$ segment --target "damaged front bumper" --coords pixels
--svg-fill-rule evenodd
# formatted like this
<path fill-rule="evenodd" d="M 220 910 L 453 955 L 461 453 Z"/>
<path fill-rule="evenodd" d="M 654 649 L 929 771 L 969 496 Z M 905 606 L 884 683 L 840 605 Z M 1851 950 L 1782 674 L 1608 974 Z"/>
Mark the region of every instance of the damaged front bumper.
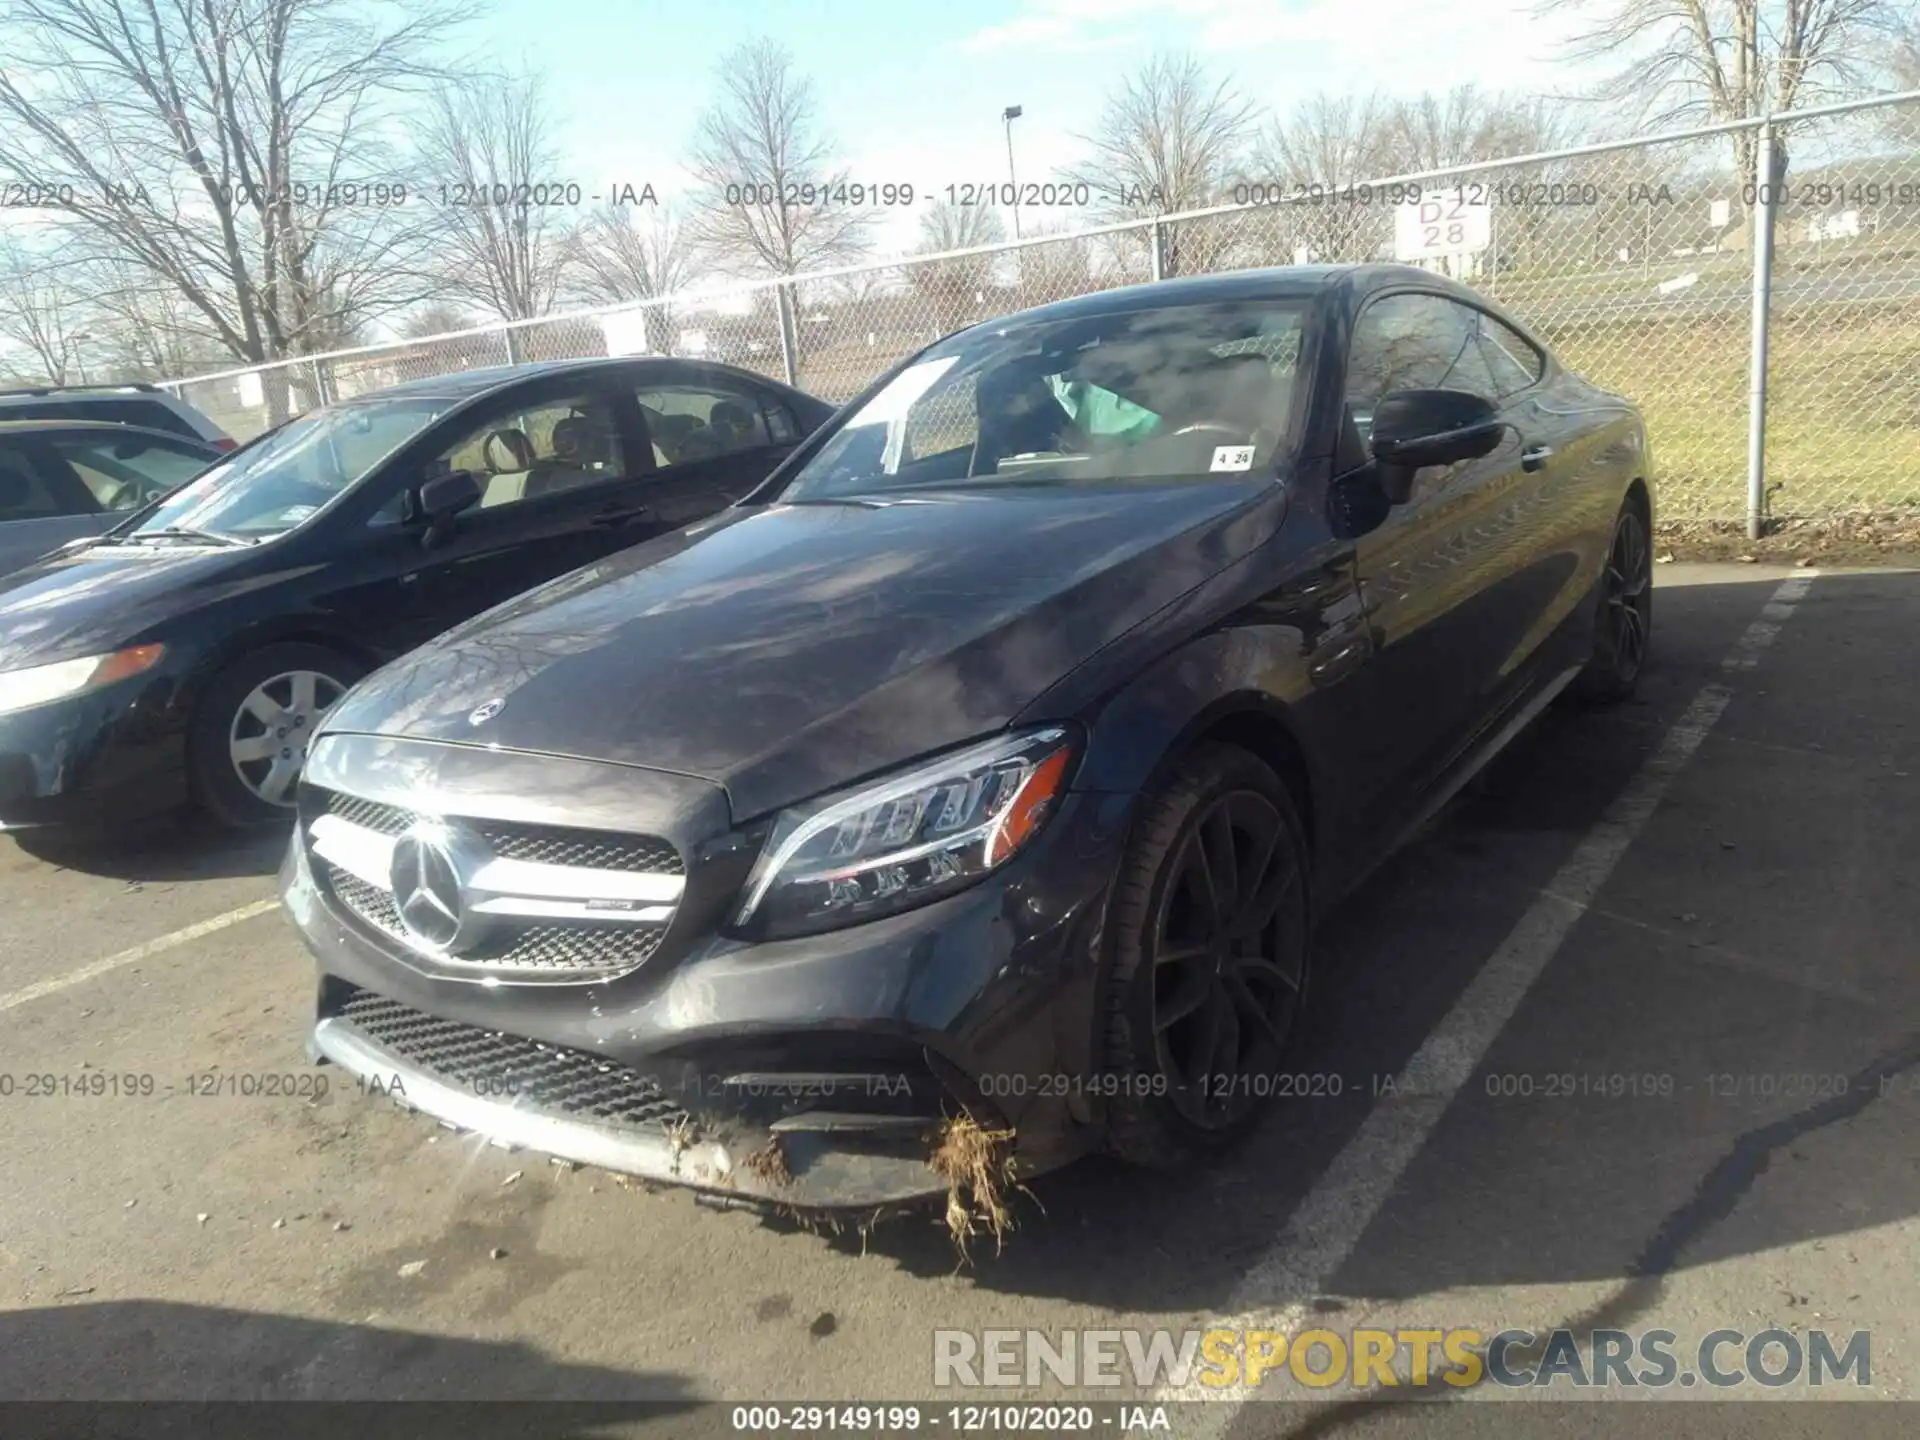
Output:
<path fill-rule="evenodd" d="M 927 1157 L 948 1111 L 962 1112 L 928 1071 L 899 1068 L 813 1073 L 703 1072 L 696 1066 L 668 1065 L 646 1071 L 611 1058 L 426 1014 L 388 997 L 328 981 L 309 1047 L 314 1058 L 332 1062 L 354 1076 L 360 1090 L 504 1145 L 765 1206 L 807 1210 L 900 1206 L 945 1192 Z"/>
<path fill-rule="evenodd" d="M 712 1202 L 791 1212 L 890 1210 L 952 1193 L 933 1161 L 953 1124 L 1007 1137 L 1008 1174 L 1024 1177 L 1068 1162 L 1097 1144 L 1103 1120 L 1093 1088 L 1068 1082 L 1093 1070 L 1099 923 L 1122 808 L 1104 798 L 1070 807 L 1049 846 L 1007 875 L 918 911 L 831 934 L 748 947 L 711 941 L 608 982 L 573 986 L 455 983 L 393 960 L 387 943 L 325 897 L 296 841 L 280 876 L 287 912 L 320 965 L 318 1006 L 308 1051 L 356 1077 L 359 1089 L 503 1144 L 700 1192 Z"/>

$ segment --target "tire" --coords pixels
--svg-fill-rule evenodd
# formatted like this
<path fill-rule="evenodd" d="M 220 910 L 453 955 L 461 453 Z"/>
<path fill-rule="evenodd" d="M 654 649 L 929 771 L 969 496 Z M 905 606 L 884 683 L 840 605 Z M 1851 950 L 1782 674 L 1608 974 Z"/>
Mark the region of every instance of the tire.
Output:
<path fill-rule="evenodd" d="M 1275 1097 L 1275 1077 L 1296 1033 L 1305 997 L 1311 939 L 1311 888 L 1307 850 L 1293 797 L 1270 767 L 1238 747 L 1207 743 L 1184 755 L 1162 785 L 1145 801 L 1121 865 L 1108 915 L 1109 966 L 1102 1000 L 1106 1072 L 1125 1079 L 1108 1110 L 1108 1149 L 1128 1162 L 1162 1168 L 1189 1164 L 1228 1148 L 1254 1126 Z M 1235 871 L 1225 930 L 1201 902 L 1205 888 L 1195 853 L 1208 873 Z M 1220 863 L 1231 847 L 1233 864 Z"/>
<path fill-rule="evenodd" d="M 1593 652 L 1571 688 L 1576 699 L 1594 705 L 1616 704 L 1633 696 L 1650 647 L 1652 624 L 1651 538 L 1642 509 L 1631 497 L 1624 503 L 1616 520 L 1605 569 L 1600 581 Z"/>
<path fill-rule="evenodd" d="M 237 828 L 291 819 L 297 776 L 306 741 L 322 714 L 365 672 L 365 667 L 342 653 L 310 643 L 283 643 L 267 646 L 233 662 L 210 681 L 196 707 L 188 731 L 189 791 L 196 805 L 222 826 Z M 303 705 L 302 676 L 312 677 L 312 701 Z M 260 713 L 267 703 L 279 703 L 281 715 Z M 267 793 L 280 794 L 279 802 L 266 798 Z"/>

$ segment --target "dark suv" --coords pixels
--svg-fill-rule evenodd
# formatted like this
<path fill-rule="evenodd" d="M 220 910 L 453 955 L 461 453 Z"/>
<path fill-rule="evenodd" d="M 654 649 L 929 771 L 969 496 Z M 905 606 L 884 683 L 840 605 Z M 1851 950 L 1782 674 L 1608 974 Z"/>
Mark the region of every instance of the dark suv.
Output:
<path fill-rule="evenodd" d="M 136 426 L 186 437 L 228 452 L 237 447 L 235 441 L 192 405 L 148 382 L 117 385 L 71 385 L 0 390 L 0 422 L 31 420 L 104 422 Z"/>

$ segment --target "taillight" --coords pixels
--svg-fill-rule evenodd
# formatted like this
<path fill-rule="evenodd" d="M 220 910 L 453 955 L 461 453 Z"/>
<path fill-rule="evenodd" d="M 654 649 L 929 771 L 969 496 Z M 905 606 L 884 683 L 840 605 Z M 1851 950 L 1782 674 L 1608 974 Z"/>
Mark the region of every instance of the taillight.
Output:
<path fill-rule="evenodd" d="M 232 451 L 238 448 L 238 442 L 230 437 L 221 436 L 210 442 L 215 449 L 223 453 Z"/>

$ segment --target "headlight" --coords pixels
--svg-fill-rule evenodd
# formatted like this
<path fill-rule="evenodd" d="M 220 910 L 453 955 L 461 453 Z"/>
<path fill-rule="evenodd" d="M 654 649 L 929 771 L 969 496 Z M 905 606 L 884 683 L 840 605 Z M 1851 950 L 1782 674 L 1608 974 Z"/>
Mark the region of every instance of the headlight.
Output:
<path fill-rule="evenodd" d="M 835 928 L 912 908 L 967 886 L 1006 862 L 1037 832 L 1064 786 L 1073 751 L 1068 730 L 1052 727 L 993 739 L 780 814 L 746 883 L 744 900 L 733 921 L 736 928 L 752 925 L 758 934 L 788 936 Z"/>
<path fill-rule="evenodd" d="M 165 648 L 156 644 L 129 648 L 112 654 L 77 659 L 21 669 L 0 672 L 0 714 L 13 713 L 111 683 L 146 671 L 159 662 Z"/>

